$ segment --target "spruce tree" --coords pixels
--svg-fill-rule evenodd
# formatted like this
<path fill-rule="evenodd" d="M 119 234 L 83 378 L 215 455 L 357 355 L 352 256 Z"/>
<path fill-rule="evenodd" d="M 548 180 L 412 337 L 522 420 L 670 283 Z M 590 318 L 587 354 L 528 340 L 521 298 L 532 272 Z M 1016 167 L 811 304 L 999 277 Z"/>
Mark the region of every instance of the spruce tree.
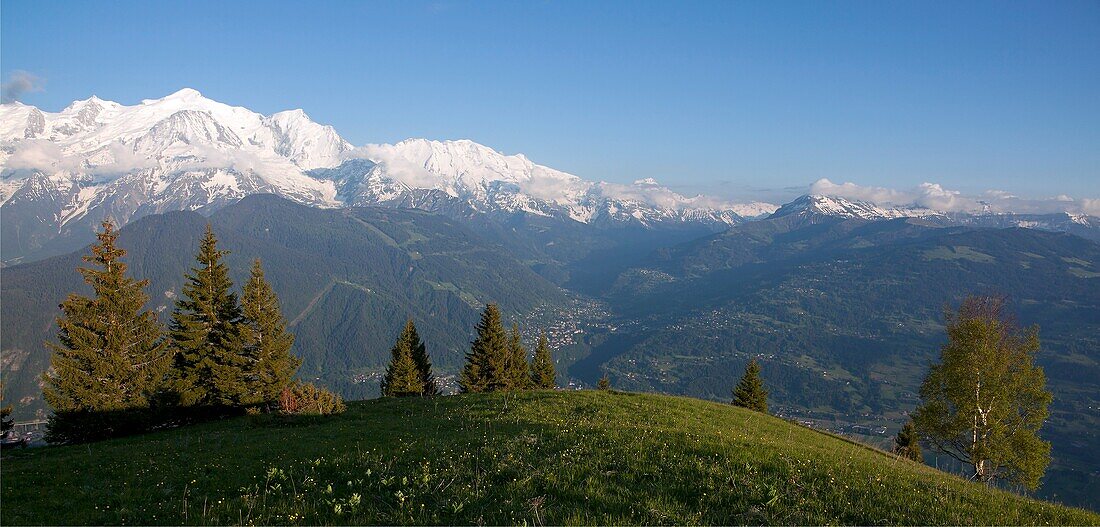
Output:
<path fill-rule="evenodd" d="M 496 304 L 490 303 L 486 307 L 476 328 L 477 336 L 471 344 L 471 349 L 466 356 L 466 363 L 460 375 L 459 384 L 462 392 L 479 392 L 500 390 L 507 386 L 507 367 L 509 360 L 509 339 L 502 325 L 500 312 Z"/>
<path fill-rule="evenodd" d="M 521 333 L 517 324 L 513 324 L 509 340 L 507 374 L 507 389 L 521 390 L 530 388 L 530 368 L 526 357 L 527 353 L 522 343 Z"/>
<path fill-rule="evenodd" d="M 598 380 L 597 387 L 598 390 L 610 390 L 611 386 L 610 380 L 608 374 L 604 372 L 604 375 Z"/>
<path fill-rule="evenodd" d="M 540 335 L 534 356 L 531 369 L 531 376 L 532 386 L 537 389 L 552 389 L 556 387 L 556 373 L 554 364 L 551 357 L 548 340 L 544 330 Z"/>
<path fill-rule="evenodd" d="M 382 392 L 384 396 L 400 397 L 422 395 L 424 388 L 422 377 L 407 341 L 403 338 L 398 338 L 391 352 L 391 361 L 387 369 L 382 382 Z"/>
<path fill-rule="evenodd" d="M 243 332 L 246 353 L 249 361 L 246 365 L 246 381 L 249 386 L 248 396 L 241 402 L 272 405 L 277 402 L 283 390 L 291 385 L 293 377 L 301 363 L 301 359 L 291 354 L 291 348 L 295 339 L 295 335 L 286 331 L 287 323 L 281 312 L 277 295 L 265 278 L 261 262 L 258 258 L 253 263 L 250 278 L 243 288 L 242 311 L 245 321 Z"/>
<path fill-rule="evenodd" d="M 768 413 L 767 398 L 768 393 L 760 376 L 760 367 L 756 360 L 752 359 L 749 363 L 742 378 L 732 392 L 733 398 L 732 404 L 759 412 Z"/>
<path fill-rule="evenodd" d="M 222 260 L 228 251 L 218 250 L 216 238 L 209 223 L 196 256 L 198 265 L 185 275 L 186 281 L 172 317 L 170 332 L 176 352 L 174 374 L 181 405 L 187 406 L 224 407 L 238 407 L 251 399 L 246 374 L 249 360 L 245 353 L 242 331 L 242 313 L 236 293 L 231 292 L 232 284 L 227 266 Z"/>
<path fill-rule="evenodd" d="M 91 298 L 73 293 L 61 304 L 62 316 L 57 319 L 59 344 L 47 343 L 52 352 L 50 370 L 44 374 L 43 395 L 54 411 L 50 420 L 48 438 L 53 441 L 68 442 L 115 433 L 115 424 L 101 416 L 148 408 L 154 398 L 164 387 L 165 375 L 171 359 L 168 347 L 155 313 L 144 309 L 148 297 L 144 291 L 148 281 L 134 279 L 126 275 L 127 265 L 120 260 L 126 252 L 116 246 L 118 234 L 110 222 L 104 222 L 102 231 L 97 233 L 98 243 L 91 248 L 92 254 L 82 258 L 94 267 L 77 269 L 94 292 Z M 96 431 L 85 425 L 91 414 L 100 414 Z"/>
<path fill-rule="evenodd" d="M 919 442 L 919 438 L 912 420 L 909 420 L 903 427 L 895 437 L 894 442 L 893 452 L 898 455 L 919 462 L 923 462 L 923 457 Z"/>
<path fill-rule="evenodd" d="M 426 346 L 419 336 L 414 323 L 410 317 L 407 322 L 400 338 L 404 340 L 411 350 L 413 359 L 416 364 L 421 377 L 421 381 L 424 387 L 422 395 L 427 396 L 439 395 L 439 389 L 435 382 L 429 355 L 426 350 Z"/>

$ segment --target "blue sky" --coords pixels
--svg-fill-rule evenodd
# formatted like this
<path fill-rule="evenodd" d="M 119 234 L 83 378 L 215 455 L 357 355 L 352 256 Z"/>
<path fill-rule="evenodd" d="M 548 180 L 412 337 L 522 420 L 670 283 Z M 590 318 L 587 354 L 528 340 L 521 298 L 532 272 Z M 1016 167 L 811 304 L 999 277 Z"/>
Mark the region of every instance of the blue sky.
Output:
<path fill-rule="evenodd" d="M 818 178 L 908 190 L 926 181 L 973 194 L 993 188 L 1030 196 L 1100 197 L 1100 2 L 781 2 L 288 2 L 65 2 L 6 0 L 0 6 L 0 75 L 7 79 L 20 70 L 41 77 L 43 90 L 24 94 L 22 101 L 53 111 L 93 94 L 129 105 L 191 86 L 213 99 L 266 113 L 301 107 L 316 121 L 331 124 L 352 143 L 391 142 L 410 137 L 472 139 L 507 153 L 523 152 L 535 161 L 588 178 L 624 182 L 651 176 L 677 189 L 732 197 L 771 198 L 804 189 Z"/>

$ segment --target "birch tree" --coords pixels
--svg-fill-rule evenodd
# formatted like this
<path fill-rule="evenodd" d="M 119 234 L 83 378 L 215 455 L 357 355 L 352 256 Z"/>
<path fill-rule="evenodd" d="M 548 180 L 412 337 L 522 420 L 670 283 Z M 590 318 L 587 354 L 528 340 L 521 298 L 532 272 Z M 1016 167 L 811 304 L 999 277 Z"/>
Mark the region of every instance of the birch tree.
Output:
<path fill-rule="evenodd" d="M 1005 315 L 1005 300 L 998 297 L 970 296 L 963 301 L 957 312 L 948 312 L 946 316 L 947 343 L 941 348 L 939 362 L 932 365 L 920 389 L 922 401 L 913 418 L 917 430 L 932 448 L 973 468 L 973 479 L 986 482 L 1000 479 L 1036 488 L 1050 460 L 1051 445 L 1037 435 L 1047 417 L 1052 395 L 1046 390 L 1044 370 L 1034 364 L 1034 358 L 1040 349 L 1038 327 L 1022 328 Z"/>

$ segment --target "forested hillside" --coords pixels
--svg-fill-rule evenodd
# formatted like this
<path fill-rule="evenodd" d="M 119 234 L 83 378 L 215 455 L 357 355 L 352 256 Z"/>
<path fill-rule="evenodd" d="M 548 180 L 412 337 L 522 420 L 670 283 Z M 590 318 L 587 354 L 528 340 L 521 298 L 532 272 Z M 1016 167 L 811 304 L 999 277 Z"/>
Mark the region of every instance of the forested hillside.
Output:
<path fill-rule="evenodd" d="M 150 279 L 150 305 L 166 319 L 181 288 L 184 274 L 194 263 L 194 254 L 208 220 L 218 235 L 221 246 L 231 251 L 227 259 L 238 287 L 247 278 L 252 258 L 261 258 L 296 337 L 293 352 L 304 360 L 298 376 L 308 379 L 319 379 L 353 399 L 377 392 L 377 377 L 388 358 L 389 347 L 409 316 L 415 319 L 430 347 L 433 359 L 444 371 L 456 371 L 467 348 L 474 322 L 486 302 L 498 302 L 511 317 L 549 312 L 568 306 L 567 295 L 482 237 L 444 217 L 412 210 L 371 208 L 319 209 L 301 206 L 273 196 L 251 196 L 206 218 L 194 212 L 176 212 L 146 217 L 122 229 L 119 245 L 129 251 L 126 258 L 132 276 Z M 57 306 L 70 292 L 84 292 L 86 287 L 77 271 L 82 253 L 1 269 L 3 303 L 2 323 L 5 388 L 8 399 L 22 402 L 17 411 L 21 417 L 42 409 L 37 378 L 49 363 L 44 341 L 55 339 Z"/>

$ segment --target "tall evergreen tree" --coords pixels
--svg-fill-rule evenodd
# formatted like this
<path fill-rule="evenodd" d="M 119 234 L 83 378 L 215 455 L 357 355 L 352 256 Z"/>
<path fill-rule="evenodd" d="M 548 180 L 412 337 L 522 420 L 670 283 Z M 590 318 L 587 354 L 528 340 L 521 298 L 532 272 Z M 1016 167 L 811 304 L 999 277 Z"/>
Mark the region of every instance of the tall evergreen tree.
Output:
<path fill-rule="evenodd" d="M 466 363 L 460 375 L 459 384 L 462 392 L 479 392 L 500 390 L 507 386 L 507 367 L 509 360 L 509 341 L 508 336 L 502 325 L 500 312 L 496 304 L 490 303 L 486 307 L 477 326 L 477 336 L 471 344 L 471 349 L 466 356 Z"/>
<path fill-rule="evenodd" d="M 507 374 L 507 389 L 521 390 L 530 388 L 530 368 L 527 359 L 527 353 L 525 348 L 522 343 L 521 333 L 517 324 L 513 324 L 509 340 Z"/>
<path fill-rule="evenodd" d="M 242 313 L 236 293 L 231 292 L 232 284 L 227 266 L 222 260 L 228 251 L 218 250 L 216 238 L 209 223 L 196 256 L 197 264 L 185 277 L 186 282 L 182 289 L 183 297 L 177 301 L 170 326 L 170 332 L 176 352 L 174 372 L 180 403 L 185 406 L 231 407 L 240 406 L 250 399 L 246 374 L 248 364 L 242 332 Z"/>
<path fill-rule="evenodd" d="M 422 395 L 424 386 L 421 374 L 413 357 L 413 353 L 404 336 L 398 338 L 391 352 L 391 361 L 385 373 L 382 383 L 382 395 L 400 397 Z"/>
<path fill-rule="evenodd" d="M 760 376 L 760 367 L 756 360 L 752 359 L 749 363 L 742 378 L 732 392 L 733 398 L 732 404 L 759 412 L 768 413 L 767 397 L 768 393 Z"/>
<path fill-rule="evenodd" d="M 277 295 L 265 278 L 261 262 L 257 258 L 253 264 L 250 277 L 243 289 L 242 310 L 245 322 L 243 332 L 246 353 L 249 361 L 246 365 L 246 382 L 249 386 L 248 395 L 242 402 L 272 404 L 276 403 L 283 390 L 291 385 L 293 378 L 302 360 L 290 353 L 296 336 L 286 331 L 287 323 L 281 312 Z"/>
<path fill-rule="evenodd" d="M 421 377 L 421 381 L 424 387 L 422 395 L 427 396 L 439 395 L 439 389 L 435 381 L 430 358 L 426 350 L 426 346 L 419 336 L 413 320 L 410 318 L 407 322 L 400 338 L 404 340 L 411 350 L 413 359 L 416 364 Z"/>
<path fill-rule="evenodd" d="M 948 312 L 946 316 L 947 343 L 941 348 L 939 363 L 933 364 L 920 389 L 922 403 L 913 416 L 916 429 L 933 448 L 973 467 L 974 479 L 987 482 L 1001 478 L 1035 489 L 1050 461 L 1051 444 L 1037 435 L 1047 417 L 1052 395 L 1045 387 L 1046 380 L 1042 368 L 1034 364 L 1034 358 L 1040 349 L 1037 327 L 1023 329 L 1006 316 L 1004 298 L 972 296 L 964 299 L 957 312 Z"/>
<path fill-rule="evenodd" d="M 923 462 L 923 457 L 919 442 L 919 438 L 912 420 L 909 420 L 903 427 L 895 437 L 894 442 L 893 452 L 898 455 L 919 462 Z"/>
<path fill-rule="evenodd" d="M 59 441 L 79 440 L 81 435 L 93 430 L 80 431 L 81 425 L 75 422 L 90 413 L 118 412 L 149 407 L 154 396 L 164 388 L 165 375 L 171 359 L 168 347 L 155 313 L 144 309 L 148 297 L 144 291 L 148 281 L 134 279 L 126 275 L 127 265 L 120 260 L 126 252 L 116 246 L 118 234 L 110 222 L 104 222 L 102 231 L 97 234 L 98 244 L 92 246 L 92 254 L 82 258 L 94 267 L 77 269 L 94 292 L 91 298 L 72 293 L 61 305 L 62 316 L 57 319 L 59 344 L 47 343 L 52 352 L 50 370 L 44 374 L 43 395 L 54 411 L 50 424 L 50 437 Z M 101 421 L 99 426 L 109 429 L 112 423 Z"/>
<path fill-rule="evenodd" d="M 534 388 L 539 389 L 552 389 L 556 387 L 556 375 L 555 366 L 551 356 L 547 336 L 544 330 L 540 335 L 533 359 L 531 370 L 531 383 Z"/>

